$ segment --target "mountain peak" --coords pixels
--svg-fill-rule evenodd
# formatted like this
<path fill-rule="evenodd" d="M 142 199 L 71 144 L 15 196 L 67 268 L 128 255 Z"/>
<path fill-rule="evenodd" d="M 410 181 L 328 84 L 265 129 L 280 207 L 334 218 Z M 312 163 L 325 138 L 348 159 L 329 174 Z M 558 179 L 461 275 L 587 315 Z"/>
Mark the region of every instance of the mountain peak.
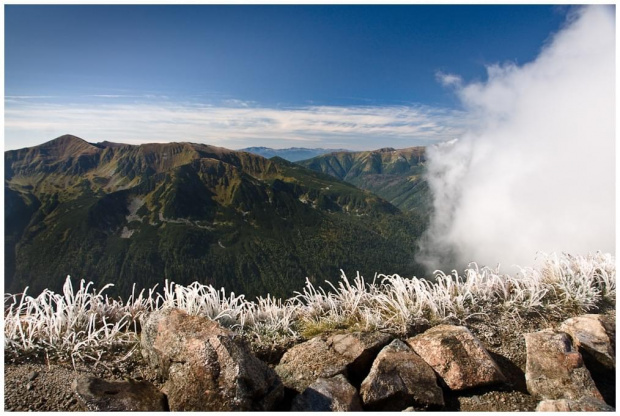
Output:
<path fill-rule="evenodd" d="M 84 143 L 89 144 L 85 140 L 73 135 L 69 134 L 65 134 L 42 144 L 41 146 L 50 145 L 62 145 L 69 144 Z"/>
<path fill-rule="evenodd" d="M 89 154 L 97 151 L 97 147 L 78 137 L 69 134 L 65 134 L 54 139 L 39 146 L 39 149 L 46 151 L 49 155 L 57 157 L 67 156 L 81 154 Z"/>

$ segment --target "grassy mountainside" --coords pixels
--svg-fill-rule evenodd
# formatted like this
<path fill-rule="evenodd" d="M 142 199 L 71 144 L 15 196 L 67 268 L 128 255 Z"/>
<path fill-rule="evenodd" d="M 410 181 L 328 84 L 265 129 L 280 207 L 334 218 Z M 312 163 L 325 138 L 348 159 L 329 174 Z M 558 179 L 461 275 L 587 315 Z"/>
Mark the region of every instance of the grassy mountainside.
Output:
<path fill-rule="evenodd" d="M 59 291 L 67 275 L 94 281 L 97 286 L 115 283 L 114 293 L 127 294 L 135 281 L 138 287 L 148 287 L 167 278 L 181 284 L 197 281 L 252 296 L 267 293 L 285 297 L 303 285 L 306 276 L 315 284 L 339 274 L 341 268 L 348 272 L 359 271 L 368 275 L 388 270 L 406 275 L 421 274 L 413 259 L 414 243 L 426 224 L 415 212 L 405 214 L 384 200 L 325 174 L 314 172 L 279 158 L 269 160 L 252 154 L 192 143 L 149 144 L 138 146 L 108 143 L 91 144 L 68 134 L 37 147 L 5 152 L 5 283 L 8 291 L 17 292 L 30 285 L 30 293 L 37 293 L 46 288 Z"/>
<path fill-rule="evenodd" d="M 318 156 L 311 159 L 297 162 L 299 164 L 315 171 L 325 173 L 363 189 L 368 190 L 385 199 L 403 211 L 416 211 L 423 214 L 428 212 L 431 202 L 428 186 L 423 177 L 425 162 L 425 147 L 412 147 L 403 149 L 385 148 L 373 151 L 351 152 L 339 152 Z"/>

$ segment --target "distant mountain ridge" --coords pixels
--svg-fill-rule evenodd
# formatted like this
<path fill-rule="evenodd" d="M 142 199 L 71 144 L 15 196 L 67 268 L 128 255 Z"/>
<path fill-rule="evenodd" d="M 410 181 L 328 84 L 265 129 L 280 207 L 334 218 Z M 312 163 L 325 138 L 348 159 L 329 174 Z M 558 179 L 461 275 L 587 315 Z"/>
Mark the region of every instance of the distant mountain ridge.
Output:
<path fill-rule="evenodd" d="M 250 153 L 193 143 L 176 143 L 133 145 L 106 142 L 93 144 L 73 136 L 65 135 L 39 146 L 5 152 L 5 288 L 15 293 L 29 286 L 31 295 L 48 288 L 58 291 L 67 275 L 94 281 L 98 287 L 114 282 L 117 293 L 128 295 L 134 282 L 138 288 L 150 287 L 167 279 L 186 285 L 195 280 L 249 296 L 270 293 L 277 296 L 289 296 L 303 285 L 306 276 L 317 284 L 339 275 L 339 270 L 372 274 L 382 271 L 407 275 L 420 274 L 421 268 L 413 262 L 416 238 L 422 233 L 426 223 L 419 216 L 403 213 L 387 201 L 328 175 L 309 170 L 280 158 L 267 159 Z"/>
<path fill-rule="evenodd" d="M 327 153 L 348 151 L 345 149 L 335 149 L 313 148 L 302 148 L 294 147 L 282 149 L 277 149 L 265 147 L 247 147 L 238 151 L 244 151 L 262 156 L 268 158 L 277 156 L 289 161 L 295 162 L 296 161 L 312 158 Z"/>
<path fill-rule="evenodd" d="M 296 162 L 300 165 L 318 172 L 325 173 L 363 189 L 368 190 L 385 199 L 400 209 L 406 211 L 414 210 L 424 214 L 430 212 L 431 200 L 427 182 L 424 177 L 426 158 L 426 152 L 424 147 L 414 147 L 399 149 L 388 147 L 372 151 L 350 152 L 337 152 L 318 156 L 311 159 Z"/>

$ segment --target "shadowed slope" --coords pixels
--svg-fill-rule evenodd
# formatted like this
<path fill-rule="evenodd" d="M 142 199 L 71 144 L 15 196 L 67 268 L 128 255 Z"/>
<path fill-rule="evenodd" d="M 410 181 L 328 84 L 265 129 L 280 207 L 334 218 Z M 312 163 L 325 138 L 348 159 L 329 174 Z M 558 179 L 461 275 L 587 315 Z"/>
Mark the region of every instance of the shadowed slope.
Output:
<path fill-rule="evenodd" d="M 6 284 L 11 291 L 19 291 L 29 284 L 34 293 L 46 288 L 58 290 L 67 274 L 93 280 L 99 285 L 114 282 L 119 293 L 128 293 L 134 281 L 141 288 L 167 278 L 183 284 L 196 280 L 250 295 L 263 294 L 289 295 L 309 277 L 315 283 L 338 274 L 340 269 L 364 271 L 369 274 L 387 269 L 409 275 L 419 271 L 412 261 L 414 243 L 424 227 L 423 223 L 402 213 L 387 201 L 351 185 L 278 158 L 270 160 L 255 155 L 202 144 L 184 143 L 149 144 L 137 146 L 107 143 L 93 145 L 72 136 L 65 136 L 36 147 L 5 152 L 6 180 L 5 187 L 7 232 L 5 236 Z"/>

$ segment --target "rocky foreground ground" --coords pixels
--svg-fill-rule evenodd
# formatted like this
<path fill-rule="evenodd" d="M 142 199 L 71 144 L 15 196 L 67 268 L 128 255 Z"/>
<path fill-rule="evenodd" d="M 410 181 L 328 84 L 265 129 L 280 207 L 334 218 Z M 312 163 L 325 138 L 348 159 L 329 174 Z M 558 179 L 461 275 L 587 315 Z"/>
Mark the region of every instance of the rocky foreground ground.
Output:
<path fill-rule="evenodd" d="M 383 332 L 351 332 L 324 334 L 286 348 L 259 348 L 212 321 L 171 309 L 152 313 L 143 325 L 140 349 L 131 359 L 100 362 L 96 365 L 42 362 L 34 360 L 5 361 L 5 411 L 158 410 L 246 410 L 343 411 L 380 410 L 521 411 L 548 410 L 557 411 L 612 410 L 615 406 L 615 310 L 599 315 L 582 315 L 563 321 L 548 320 L 541 316 L 495 322 L 487 316 L 430 327 L 422 325 L 412 328 L 409 334 L 399 337 Z"/>

